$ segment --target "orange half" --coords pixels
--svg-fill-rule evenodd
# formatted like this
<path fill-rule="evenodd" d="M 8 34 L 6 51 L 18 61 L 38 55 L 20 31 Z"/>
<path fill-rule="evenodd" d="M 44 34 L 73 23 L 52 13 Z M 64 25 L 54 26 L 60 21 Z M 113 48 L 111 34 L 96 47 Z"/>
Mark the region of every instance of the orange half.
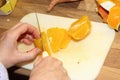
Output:
<path fill-rule="evenodd" d="M 72 23 L 68 31 L 68 33 L 73 39 L 78 41 L 79 40 L 83 39 L 90 33 L 91 29 L 91 24 L 89 19 L 88 16 L 84 16 L 82 17 L 76 21 Z"/>

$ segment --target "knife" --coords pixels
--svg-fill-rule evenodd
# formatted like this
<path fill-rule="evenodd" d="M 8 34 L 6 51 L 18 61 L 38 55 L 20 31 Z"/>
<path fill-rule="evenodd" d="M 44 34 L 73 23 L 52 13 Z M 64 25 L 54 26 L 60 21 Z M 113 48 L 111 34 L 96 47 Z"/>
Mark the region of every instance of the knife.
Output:
<path fill-rule="evenodd" d="M 39 48 L 42 49 L 43 53 L 45 50 L 50 56 L 52 53 L 52 48 L 51 48 L 49 39 L 47 35 L 46 31 L 43 30 L 42 32 L 41 29 L 38 16 L 37 13 L 35 13 L 36 19 L 37 24 L 40 35 L 40 39 L 38 39 L 38 42 L 40 42 L 36 45 L 39 45 Z M 41 46 L 41 44 L 42 44 L 42 45 Z"/>

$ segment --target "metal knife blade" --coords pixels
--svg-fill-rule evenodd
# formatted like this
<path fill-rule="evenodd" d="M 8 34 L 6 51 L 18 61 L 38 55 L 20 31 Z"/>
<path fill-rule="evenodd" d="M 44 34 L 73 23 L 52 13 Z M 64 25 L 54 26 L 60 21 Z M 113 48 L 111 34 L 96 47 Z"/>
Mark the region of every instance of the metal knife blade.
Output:
<path fill-rule="evenodd" d="M 38 29 L 40 33 L 40 38 L 41 36 L 41 30 L 38 17 L 36 12 L 35 14 L 37 23 Z"/>
<path fill-rule="evenodd" d="M 44 51 L 43 42 L 41 37 L 42 37 L 41 33 L 42 34 L 39 22 L 39 20 L 36 12 L 35 14 L 37 26 L 39 31 L 40 39 L 38 39 L 39 44 L 36 45 L 42 45 L 38 47 L 42 48 L 40 49 Z"/>
<path fill-rule="evenodd" d="M 52 49 L 51 48 L 49 39 L 47 35 L 46 31 L 42 30 L 44 31 L 42 33 L 41 28 L 39 23 L 39 19 L 37 13 L 35 13 L 37 24 L 40 34 L 42 46 L 43 51 L 47 51 L 47 52 L 50 56 L 52 53 Z"/>

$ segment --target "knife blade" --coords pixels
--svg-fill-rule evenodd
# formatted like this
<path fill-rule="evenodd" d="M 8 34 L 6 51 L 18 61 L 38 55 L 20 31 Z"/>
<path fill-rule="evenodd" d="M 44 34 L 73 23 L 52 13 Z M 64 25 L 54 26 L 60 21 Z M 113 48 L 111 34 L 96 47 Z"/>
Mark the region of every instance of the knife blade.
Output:
<path fill-rule="evenodd" d="M 52 49 L 50 45 L 50 42 L 48 37 L 46 31 L 43 30 L 43 31 L 41 31 L 41 27 L 40 27 L 39 19 L 37 13 L 35 13 L 35 16 L 36 16 L 37 26 L 38 26 L 38 29 L 40 34 L 40 39 L 39 40 L 41 40 L 39 41 L 40 43 L 39 45 L 41 45 L 42 44 L 42 47 L 41 47 L 43 51 L 47 51 L 47 53 L 50 55 L 52 54 Z M 41 42 L 40 41 L 41 41 Z"/>
<path fill-rule="evenodd" d="M 40 38 L 41 36 L 41 30 L 38 17 L 37 14 L 38 13 L 35 13 L 36 19 L 37 24 L 39 32 L 40 32 Z"/>
<path fill-rule="evenodd" d="M 40 37 L 40 38 L 34 40 L 34 42 L 35 46 L 39 48 L 43 51 L 44 51 L 43 42 L 41 36 L 42 33 L 41 30 L 38 17 L 36 12 L 35 15 L 35 16 L 38 29 Z"/>

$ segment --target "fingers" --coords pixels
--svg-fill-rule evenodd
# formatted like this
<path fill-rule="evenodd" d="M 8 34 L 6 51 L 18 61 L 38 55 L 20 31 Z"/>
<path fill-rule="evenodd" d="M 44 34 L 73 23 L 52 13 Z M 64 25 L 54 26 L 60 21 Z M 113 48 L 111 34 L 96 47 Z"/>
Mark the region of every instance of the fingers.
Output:
<path fill-rule="evenodd" d="M 25 44 L 29 45 L 33 43 L 34 39 L 31 35 L 28 34 L 24 34 L 24 35 L 20 37 L 18 41 L 19 41 Z"/>
<path fill-rule="evenodd" d="M 71 2 L 76 1 L 80 1 L 78 0 L 51 0 L 51 2 L 48 7 L 48 11 L 51 11 L 55 5 L 59 4 L 58 3 Z"/>
<path fill-rule="evenodd" d="M 19 62 L 28 61 L 35 59 L 37 56 L 41 51 L 40 49 L 36 48 L 33 49 L 27 52 L 23 53 L 19 52 L 21 53 L 17 54 L 17 56 L 19 60 L 18 59 Z"/>
<path fill-rule="evenodd" d="M 41 61 L 43 61 L 41 60 L 48 56 L 48 53 L 47 52 L 43 52 L 41 56 L 39 56 L 37 60 L 34 64 L 34 67 L 38 65 L 40 62 Z"/>
<path fill-rule="evenodd" d="M 42 59 L 42 60 L 37 63 L 37 65 L 35 65 L 35 67 L 36 69 L 43 68 L 43 67 L 49 70 L 53 70 L 55 68 L 59 66 L 62 66 L 62 62 L 58 60 L 55 58 L 48 56 Z M 50 67 L 51 66 L 53 67 Z"/>
<path fill-rule="evenodd" d="M 54 6 L 58 3 L 58 0 L 53 0 L 48 7 L 48 11 L 51 11 Z"/>
<path fill-rule="evenodd" d="M 39 38 L 39 34 L 37 29 L 31 25 L 26 23 L 19 23 L 11 29 L 13 31 L 11 31 L 14 37 L 17 39 L 23 34 L 26 33 L 31 35 L 35 38 Z"/>

